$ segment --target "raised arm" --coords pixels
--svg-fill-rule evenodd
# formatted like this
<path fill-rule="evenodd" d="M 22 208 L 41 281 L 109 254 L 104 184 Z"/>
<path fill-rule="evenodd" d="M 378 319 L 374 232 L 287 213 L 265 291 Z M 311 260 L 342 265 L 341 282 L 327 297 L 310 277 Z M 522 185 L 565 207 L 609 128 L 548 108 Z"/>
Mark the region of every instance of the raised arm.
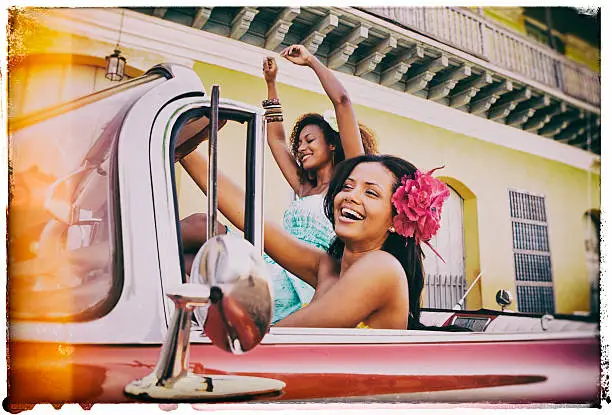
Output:
<path fill-rule="evenodd" d="M 267 122 L 267 141 L 274 158 L 282 173 L 294 192 L 299 193 L 300 185 L 300 178 L 298 172 L 298 166 L 287 145 L 283 121 Z M 268 100 L 278 100 L 279 98 L 276 86 L 276 77 L 278 69 L 275 59 L 272 57 L 266 57 L 263 61 L 263 72 L 267 87 Z"/>
<path fill-rule="evenodd" d="M 320 62 L 307 48 L 302 45 L 292 45 L 282 51 L 281 55 L 292 62 L 299 65 L 310 67 L 314 71 L 326 93 L 333 105 L 338 123 L 339 132 L 342 145 L 346 158 L 351 158 L 364 154 L 364 150 L 357 120 L 348 92 L 333 72 Z"/>
<path fill-rule="evenodd" d="M 275 326 L 302 327 L 323 327 L 354 328 L 361 322 L 367 319 L 372 328 L 407 329 L 408 313 L 408 294 L 406 277 L 401 265 L 391 254 L 381 251 L 375 251 L 356 261 L 334 285 L 319 298 L 315 298 L 311 303 L 277 323 Z"/>
<path fill-rule="evenodd" d="M 303 242 L 294 237 L 277 224 L 268 220 L 264 220 L 264 243 L 265 251 L 280 265 L 309 284 L 316 287 L 319 262 L 322 256 L 327 254 L 324 251 Z M 245 198 L 244 191 L 223 173 L 218 170 L 217 175 L 217 185 L 220 190 L 218 194 L 218 206 L 221 213 L 239 229 L 244 229 L 244 210 Z M 198 186 L 205 194 L 207 193 L 208 159 L 197 150 L 180 160 L 182 165 Z"/>

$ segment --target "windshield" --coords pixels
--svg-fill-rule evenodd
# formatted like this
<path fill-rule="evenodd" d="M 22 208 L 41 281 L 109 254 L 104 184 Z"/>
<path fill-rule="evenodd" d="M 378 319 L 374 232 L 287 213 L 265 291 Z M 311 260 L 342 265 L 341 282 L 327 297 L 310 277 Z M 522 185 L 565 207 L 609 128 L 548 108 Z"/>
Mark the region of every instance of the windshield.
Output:
<path fill-rule="evenodd" d="M 124 117 L 135 101 L 154 86 L 165 81 L 159 75 L 147 75 L 111 89 L 9 122 L 10 186 L 8 231 L 9 243 L 8 273 L 9 277 L 9 311 L 11 319 L 74 321 L 98 318 L 110 311 L 119 297 L 122 285 L 121 246 L 116 169 L 116 144 Z"/>

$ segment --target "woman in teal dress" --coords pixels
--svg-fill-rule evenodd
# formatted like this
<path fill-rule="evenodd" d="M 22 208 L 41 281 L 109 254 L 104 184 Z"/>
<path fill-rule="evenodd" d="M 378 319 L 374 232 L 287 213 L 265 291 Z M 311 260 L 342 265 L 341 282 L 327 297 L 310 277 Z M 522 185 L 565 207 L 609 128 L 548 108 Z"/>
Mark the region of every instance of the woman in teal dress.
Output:
<path fill-rule="evenodd" d="M 294 236 L 301 240 L 319 248 L 325 250 L 329 247 L 335 234 L 330 222 L 325 216 L 323 209 L 323 194 L 315 194 L 295 199 L 285 211 L 283 221 L 283 227 Z M 264 255 L 264 259 L 267 264 L 273 291 L 274 306 L 272 322 L 273 324 L 290 314 L 298 310 L 304 305 L 310 302 L 314 293 L 314 288 L 285 270 L 267 255 Z"/>
<path fill-rule="evenodd" d="M 335 75 L 302 45 L 293 45 L 282 51 L 280 55 L 295 64 L 312 68 L 335 109 L 324 114 L 308 113 L 299 117 L 292 129 L 288 146 L 283 125 L 282 109 L 276 86 L 277 65 L 274 58 L 268 57 L 263 60 L 263 72 L 269 97 L 262 103 L 266 111 L 268 144 L 283 175 L 297 196 L 284 213 L 283 227 L 294 236 L 301 240 L 324 250 L 329 247 L 335 234 L 331 224 L 324 214 L 323 205 L 323 195 L 327 191 L 335 164 L 347 158 L 355 157 L 362 154 L 375 152 L 376 146 L 371 131 L 358 123 L 347 91 Z M 274 303 L 273 324 L 309 303 L 314 293 L 314 288 L 288 272 L 266 255 L 265 258 L 272 282 Z"/>
<path fill-rule="evenodd" d="M 282 109 L 276 86 L 277 65 L 273 57 L 266 57 L 263 62 L 263 72 L 269 94 L 262 104 L 266 111 L 267 131 L 267 141 L 275 160 L 288 183 L 297 196 L 284 213 L 283 226 L 286 230 L 299 239 L 324 250 L 329 247 L 335 233 L 323 210 L 323 196 L 327 190 L 335 164 L 345 159 L 376 152 L 376 143 L 372 131 L 358 123 L 347 91 L 335 75 L 302 45 L 293 45 L 281 51 L 281 56 L 295 64 L 312 68 L 333 105 L 333 111 L 328 111 L 324 114 L 308 113 L 300 116 L 293 127 L 288 145 L 284 131 Z M 274 297 L 273 324 L 309 303 L 314 293 L 314 288 L 292 275 L 266 255 L 264 259 L 268 266 Z M 181 221 L 182 240 L 186 260 L 195 254 L 204 241 L 200 240 L 206 228 L 205 214 L 194 214 Z M 227 226 L 219 225 L 220 234 L 228 230 Z"/>

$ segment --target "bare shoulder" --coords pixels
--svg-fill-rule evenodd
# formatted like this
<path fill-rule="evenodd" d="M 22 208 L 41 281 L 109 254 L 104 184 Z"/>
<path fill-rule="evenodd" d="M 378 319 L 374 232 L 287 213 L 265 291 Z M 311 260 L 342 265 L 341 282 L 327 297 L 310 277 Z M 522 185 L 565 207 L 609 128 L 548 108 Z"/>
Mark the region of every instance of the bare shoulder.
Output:
<path fill-rule="evenodd" d="M 391 254 L 385 251 L 380 250 L 376 250 L 368 253 L 361 257 L 356 263 L 357 263 L 369 266 L 373 265 L 385 271 L 394 271 L 399 272 L 402 274 L 404 273 L 403 268 L 400 262 Z"/>
<path fill-rule="evenodd" d="M 340 278 L 341 282 L 350 287 L 360 287 L 358 290 L 379 299 L 376 308 L 392 306 L 397 306 L 399 300 L 404 301 L 407 294 L 406 286 L 407 282 L 406 274 L 401 264 L 392 254 L 382 251 L 373 251 L 364 255 L 352 264 Z"/>
<path fill-rule="evenodd" d="M 369 278 L 374 275 L 378 277 L 386 277 L 392 280 L 405 280 L 406 276 L 405 272 L 400 262 L 391 254 L 382 250 L 378 250 L 367 253 L 353 264 L 352 269 L 354 273 Z"/>

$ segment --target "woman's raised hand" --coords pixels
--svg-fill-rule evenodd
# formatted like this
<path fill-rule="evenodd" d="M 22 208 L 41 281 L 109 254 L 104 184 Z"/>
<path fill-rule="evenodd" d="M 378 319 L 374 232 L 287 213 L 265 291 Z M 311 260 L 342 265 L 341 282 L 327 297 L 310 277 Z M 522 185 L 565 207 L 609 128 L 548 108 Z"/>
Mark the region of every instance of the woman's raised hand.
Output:
<path fill-rule="evenodd" d="M 281 56 L 298 65 L 305 66 L 310 66 L 312 61 L 314 57 L 307 48 L 302 45 L 296 45 L 292 45 L 284 49 L 280 54 Z"/>
<path fill-rule="evenodd" d="M 271 83 L 276 81 L 277 71 L 278 73 L 278 67 L 274 58 L 272 57 L 266 57 L 263 61 L 263 72 L 264 78 L 267 83 Z"/>

